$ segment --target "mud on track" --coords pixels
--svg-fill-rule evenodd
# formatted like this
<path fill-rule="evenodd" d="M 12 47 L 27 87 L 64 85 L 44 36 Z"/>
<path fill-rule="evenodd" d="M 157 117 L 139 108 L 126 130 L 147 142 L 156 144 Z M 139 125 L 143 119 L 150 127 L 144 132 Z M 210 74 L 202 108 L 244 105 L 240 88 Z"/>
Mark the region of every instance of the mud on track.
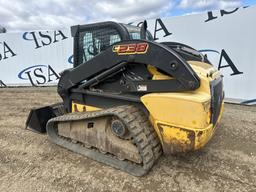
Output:
<path fill-rule="evenodd" d="M 226 106 L 221 126 L 217 131 L 215 136 L 207 146 L 200 151 L 178 156 L 161 157 L 153 169 L 147 176 L 140 178 L 135 177 L 86 158 L 55 145 L 49 142 L 46 135 L 39 135 L 24 129 L 24 125 L 30 108 L 50 104 L 60 100 L 57 95 L 55 88 L 12 88 L 6 89 L 0 88 L 0 191 L 4 192 L 23 191 L 29 192 L 40 191 L 129 191 L 216 191 L 256 191 L 256 107 L 250 107 L 226 104 Z"/>

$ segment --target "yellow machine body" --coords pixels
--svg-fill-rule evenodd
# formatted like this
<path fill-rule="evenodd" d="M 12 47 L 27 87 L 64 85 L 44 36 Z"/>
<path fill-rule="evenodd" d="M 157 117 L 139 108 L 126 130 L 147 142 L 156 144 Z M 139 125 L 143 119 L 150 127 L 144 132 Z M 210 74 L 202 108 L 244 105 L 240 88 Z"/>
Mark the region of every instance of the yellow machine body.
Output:
<path fill-rule="evenodd" d="M 201 148 L 211 139 L 220 120 L 223 112 L 224 104 L 222 103 L 221 111 L 215 126 L 211 123 L 211 97 L 210 82 L 219 78 L 222 78 L 220 72 L 210 65 L 205 63 L 194 61 L 190 61 L 188 62 L 200 78 L 200 86 L 196 91 L 168 93 L 153 93 L 147 94 L 141 97 L 142 102 L 149 112 L 149 118 L 161 142 L 163 150 L 165 154 L 171 154 L 196 150 Z M 102 109 L 91 106 L 79 104 L 72 102 L 72 112 L 77 112 L 101 110 Z M 149 71 L 153 74 L 153 79 L 158 80 L 169 79 L 170 77 L 162 74 L 155 69 L 149 67 Z"/>
<path fill-rule="evenodd" d="M 210 65 L 205 63 L 199 62 L 191 61 L 188 62 L 200 78 L 200 88 L 194 91 L 175 93 L 153 93 L 145 95 L 141 98 L 143 103 L 150 113 L 150 120 L 154 127 L 160 139 L 165 154 L 190 151 L 199 149 L 205 145 L 212 137 L 221 118 L 224 104 L 222 103 L 221 111 L 218 118 L 218 122 L 214 127 L 211 121 L 211 97 L 210 82 L 221 77 L 220 72 Z M 155 80 L 166 79 L 167 77 L 151 69 Z"/>

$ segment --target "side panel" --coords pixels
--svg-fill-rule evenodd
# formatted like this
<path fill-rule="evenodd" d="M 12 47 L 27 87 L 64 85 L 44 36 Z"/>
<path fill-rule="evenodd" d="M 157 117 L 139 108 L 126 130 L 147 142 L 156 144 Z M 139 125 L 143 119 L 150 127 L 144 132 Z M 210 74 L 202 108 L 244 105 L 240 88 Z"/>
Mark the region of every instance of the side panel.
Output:
<path fill-rule="evenodd" d="M 148 94 L 142 97 L 141 99 L 143 103 L 149 111 L 152 116 L 159 121 L 181 127 L 204 128 L 208 126 L 210 122 L 210 104 L 211 96 L 204 93 L 190 94 L 192 93 L 162 93 L 164 94 L 156 93 L 151 93 L 153 94 Z"/>
<path fill-rule="evenodd" d="M 222 82 L 222 78 L 219 74 L 219 72 L 213 71 L 209 68 L 201 69 L 199 67 L 202 63 L 194 63 L 193 66 L 194 70 L 200 74 L 201 82 L 200 88 L 194 91 L 179 93 L 153 93 L 144 95 L 141 99 L 143 103 L 150 113 L 150 120 L 159 136 L 163 147 L 164 153 L 171 154 L 179 152 L 183 152 L 200 149 L 210 140 L 214 133 L 215 129 L 218 125 L 222 115 L 223 109 L 223 92 L 222 87 L 217 86 Z M 218 92 L 214 91 L 215 95 L 213 97 L 212 90 L 218 90 Z M 217 101 L 218 105 L 214 105 Z M 214 82 L 220 82 L 218 83 L 212 83 Z"/>
<path fill-rule="evenodd" d="M 177 95 L 173 95 L 165 96 L 158 94 L 148 94 L 141 98 L 143 102 L 149 111 L 150 115 L 150 120 L 161 141 L 164 153 L 167 154 L 173 154 L 181 152 L 185 152 L 200 149 L 210 140 L 214 133 L 216 128 L 218 125 L 222 115 L 223 109 L 223 102 L 221 109 L 218 119 L 217 123 L 214 127 L 211 122 L 210 103 L 210 99 L 209 95 L 205 94 L 196 94 L 201 99 L 190 98 L 185 96 L 182 98 Z"/>

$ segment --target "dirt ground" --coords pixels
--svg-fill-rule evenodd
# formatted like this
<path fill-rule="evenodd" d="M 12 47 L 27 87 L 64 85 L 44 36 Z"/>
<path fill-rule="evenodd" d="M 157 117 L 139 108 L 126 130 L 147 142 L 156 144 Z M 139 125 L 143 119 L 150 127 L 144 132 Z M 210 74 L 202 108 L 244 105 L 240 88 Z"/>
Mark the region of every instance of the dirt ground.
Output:
<path fill-rule="evenodd" d="M 30 109 L 34 107 L 50 104 L 59 100 L 55 88 L 13 88 L 5 89 L 1 88 L 0 94 L 0 191 L 5 192 L 24 191 L 28 192 L 43 191 L 127 191 L 133 192 L 138 191 L 231 191 L 256 191 L 256 107 L 250 107 L 226 104 L 225 110 L 221 125 L 217 131 L 215 136 L 205 148 L 199 151 L 177 156 L 169 156 L 161 157 L 152 170 L 147 176 L 138 178 L 91 160 L 87 158 L 69 151 L 49 142 L 46 135 L 40 135 L 24 129 L 26 118 Z"/>

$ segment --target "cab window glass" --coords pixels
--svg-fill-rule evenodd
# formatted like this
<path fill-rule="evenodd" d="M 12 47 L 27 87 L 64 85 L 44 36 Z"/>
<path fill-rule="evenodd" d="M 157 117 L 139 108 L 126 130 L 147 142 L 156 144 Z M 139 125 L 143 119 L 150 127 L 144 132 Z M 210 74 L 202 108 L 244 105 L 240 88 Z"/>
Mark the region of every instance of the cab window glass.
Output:
<path fill-rule="evenodd" d="M 121 38 L 117 30 L 110 27 L 103 27 L 103 28 L 92 30 L 94 29 L 90 29 L 79 33 L 79 51 L 78 49 L 79 64 L 83 63 L 91 59 L 97 55 L 98 54 L 105 50 L 110 46 L 115 43 L 121 41 Z"/>

